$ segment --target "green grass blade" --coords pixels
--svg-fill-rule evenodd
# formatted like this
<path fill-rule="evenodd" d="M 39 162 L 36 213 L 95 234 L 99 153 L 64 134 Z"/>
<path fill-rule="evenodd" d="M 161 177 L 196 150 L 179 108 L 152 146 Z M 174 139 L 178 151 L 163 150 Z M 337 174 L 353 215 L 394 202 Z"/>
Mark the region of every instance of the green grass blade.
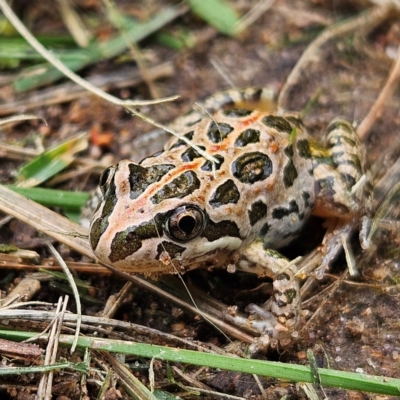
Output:
<path fill-rule="evenodd" d="M 140 357 L 154 358 L 167 361 L 197 365 L 269 377 L 281 379 L 288 381 L 316 383 L 310 367 L 262 360 L 246 359 L 215 354 L 210 354 L 194 351 L 126 341 L 98 338 L 80 337 L 78 343 L 78 347 L 84 349 L 101 350 L 132 355 Z M 321 385 L 368 392 L 400 396 L 400 379 L 391 378 L 320 368 L 318 372 Z M 0 337 L 11 340 L 23 341 L 37 334 L 35 333 L 0 330 Z M 66 345 L 71 345 L 74 338 L 69 335 L 60 335 L 60 342 Z"/>
<path fill-rule="evenodd" d="M 222 0 L 186 0 L 190 6 L 192 11 L 198 16 L 206 21 L 217 29 L 221 32 L 225 34 L 232 35 L 233 33 L 235 24 L 239 21 L 239 17 L 235 9 L 231 7 L 228 3 Z"/>
<path fill-rule="evenodd" d="M 19 187 L 12 185 L 5 185 L 10 189 L 36 202 L 48 207 L 59 207 L 63 208 L 67 210 L 79 210 L 86 202 L 89 198 L 90 194 L 85 192 L 75 192 L 43 188 L 25 188 Z"/>
<path fill-rule="evenodd" d="M 42 60 L 42 57 L 22 38 L 8 38 L 1 36 L 0 49 L 0 61 L 13 59 L 20 60 Z M 43 45 L 54 47 L 55 46 L 60 48 L 57 51 L 61 58 L 68 56 L 69 51 L 64 49 L 67 46 L 76 48 L 75 47 L 73 39 L 69 37 L 52 37 L 40 36 L 35 38 Z M 63 55 L 67 51 L 64 57 Z"/>
<path fill-rule="evenodd" d="M 153 394 L 157 400 L 177 400 L 182 399 L 181 397 L 168 393 L 164 391 L 159 390 L 155 390 Z M 200 399 L 200 395 L 198 398 Z"/>
<path fill-rule="evenodd" d="M 85 149 L 87 146 L 87 138 L 86 134 L 80 134 L 47 150 L 31 161 L 21 167 L 17 174 L 17 178 L 18 186 L 23 187 L 30 187 L 38 185 L 61 171 L 73 162 L 74 158 L 74 154 Z"/>
<path fill-rule="evenodd" d="M 50 365 L 35 366 L 23 367 L 4 367 L 0 368 L 0 376 L 11 375 L 16 375 L 36 373 L 44 373 L 61 369 L 70 369 L 87 375 L 89 371 L 88 367 L 89 366 L 82 362 L 80 363 L 73 363 L 68 362 L 64 363 L 61 363 Z"/>

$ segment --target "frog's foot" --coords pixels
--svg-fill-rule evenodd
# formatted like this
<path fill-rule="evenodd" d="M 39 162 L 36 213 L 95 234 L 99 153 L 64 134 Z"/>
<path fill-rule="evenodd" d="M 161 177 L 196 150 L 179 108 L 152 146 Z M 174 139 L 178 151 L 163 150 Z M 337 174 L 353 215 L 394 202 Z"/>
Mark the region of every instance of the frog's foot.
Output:
<path fill-rule="evenodd" d="M 280 327 L 276 317 L 270 312 L 254 304 L 250 304 L 245 311 L 250 313 L 250 315 L 246 317 L 237 313 L 236 307 L 229 307 L 224 315 L 225 319 L 236 326 L 246 330 L 250 330 L 259 334 L 260 336 L 255 338 L 250 347 L 250 354 L 254 354 L 260 352 L 265 352 L 270 348 L 276 348 L 279 344 L 279 340 L 274 337 L 281 327 Z"/>
<path fill-rule="evenodd" d="M 299 283 L 295 275 L 297 271 L 296 265 L 288 260 L 277 252 L 269 249 L 265 249 L 261 240 L 257 240 L 251 245 L 240 253 L 236 261 L 237 269 L 248 272 L 255 273 L 260 277 L 267 276 L 273 278 L 273 294 L 270 300 L 262 307 L 251 304 L 245 310 L 251 314 L 248 318 L 238 315 L 234 312 L 229 313 L 226 318 L 235 324 L 235 325 L 257 331 L 261 335 L 255 341 L 250 349 L 252 353 L 265 350 L 269 347 L 286 347 L 292 343 L 293 338 L 297 336 L 297 329 L 300 323 L 301 303 L 299 287 Z"/>
<path fill-rule="evenodd" d="M 327 229 L 323 239 L 321 248 L 322 254 L 320 265 L 315 272 L 317 279 L 322 279 L 326 270 L 327 270 L 331 264 L 337 257 L 346 246 L 352 233 L 356 230 L 360 222 L 355 218 L 351 220 L 343 220 L 336 218 L 330 218 L 325 221 L 324 225 Z"/>
<path fill-rule="evenodd" d="M 352 253 L 349 241 L 350 238 L 355 231 L 361 227 L 359 235 L 359 238 L 361 246 L 364 250 L 370 247 L 369 232 L 371 225 L 371 221 L 369 217 L 365 216 L 361 217 L 356 216 L 350 220 L 345 220 L 334 218 L 327 219 L 324 224 L 327 228 L 321 247 L 322 251 L 322 258 L 319 266 L 315 272 L 317 279 L 322 279 L 325 271 L 329 268 L 329 265 L 333 262 L 343 249 L 345 250 L 346 258 L 349 269 L 352 276 L 357 274 L 356 268 L 352 261 L 351 253 Z"/>
<path fill-rule="evenodd" d="M 373 227 L 372 220 L 369 216 L 366 215 L 361 218 L 361 226 L 359 236 L 361 246 L 363 250 L 371 249 L 371 247 L 374 247 L 372 242 L 371 239 L 371 235 Z"/>
<path fill-rule="evenodd" d="M 225 314 L 225 319 L 237 326 L 247 330 L 255 331 L 259 333 L 259 337 L 255 337 L 249 349 L 251 355 L 262 352 L 266 352 L 268 349 L 279 348 L 286 348 L 292 345 L 294 340 L 298 339 L 297 324 L 297 320 L 290 318 L 276 317 L 273 312 L 266 309 L 255 304 L 250 304 L 246 307 L 245 311 L 249 313 L 248 317 L 237 314 L 235 307 L 230 307 Z"/>

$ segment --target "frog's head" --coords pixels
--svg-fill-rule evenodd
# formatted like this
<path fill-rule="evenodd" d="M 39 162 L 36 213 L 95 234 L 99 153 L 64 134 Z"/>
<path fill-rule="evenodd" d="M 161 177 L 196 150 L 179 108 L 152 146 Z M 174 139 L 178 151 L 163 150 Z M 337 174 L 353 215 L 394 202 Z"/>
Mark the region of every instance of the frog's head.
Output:
<path fill-rule="evenodd" d="M 127 160 L 123 160 L 117 164 L 106 169 L 100 179 L 100 187 L 104 197 L 93 216 L 90 229 L 90 242 L 95 254 L 99 260 L 126 271 L 142 273 L 146 275 L 181 272 L 197 267 L 200 263 L 204 265 L 217 266 L 226 262 L 227 256 L 242 245 L 243 241 L 239 225 L 231 216 L 221 212 L 217 215 L 210 216 L 209 210 L 205 207 L 204 194 L 212 184 L 209 176 L 205 177 L 195 172 L 196 168 L 181 168 L 171 164 L 161 164 L 145 167 Z"/>

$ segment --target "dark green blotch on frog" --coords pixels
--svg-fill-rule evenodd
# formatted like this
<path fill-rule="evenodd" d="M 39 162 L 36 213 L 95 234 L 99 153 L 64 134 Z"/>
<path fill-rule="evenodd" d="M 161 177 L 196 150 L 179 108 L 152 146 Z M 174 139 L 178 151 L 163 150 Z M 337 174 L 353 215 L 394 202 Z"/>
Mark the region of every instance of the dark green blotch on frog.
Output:
<path fill-rule="evenodd" d="M 160 204 L 163 200 L 171 198 L 183 198 L 193 193 L 195 190 L 200 188 L 200 181 L 194 171 L 187 171 L 180 175 L 172 181 L 165 185 L 150 199 L 153 204 Z"/>
<path fill-rule="evenodd" d="M 180 139 L 176 141 L 169 149 L 169 150 L 185 145 L 183 146 L 188 146 L 188 145 L 184 140 Z M 185 136 L 187 139 L 192 140 L 194 132 L 195 131 L 191 131 L 187 133 L 182 136 Z"/>
<path fill-rule="evenodd" d="M 240 238 L 240 232 L 238 226 L 233 222 L 228 220 L 224 220 L 216 223 L 208 219 L 207 225 L 203 232 L 201 236 L 206 238 L 210 242 L 220 239 L 222 237 L 227 236 Z"/>
<path fill-rule="evenodd" d="M 157 238 L 163 235 L 163 227 L 167 218 L 166 214 L 159 213 L 151 220 L 140 225 L 131 227 L 124 231 L 118 232 L 113 239 L 111 247 L 112 249 L 109 258 L 111 262 L 116 262 L 124 259 L 138 251 L 142 246 L 142 242 L 149 239 Z"/>
<path fill-rule="evenodd" d="M 266 222 L 261 228 L 259 231 L 259 235 L 262 237 L 266 236 L 271 226 Z"/>
<path fill-rule="evenodd" d="M 231 109 L 227 109 L 223 111 L 223 114 L 228 117 L 239 117 L 237 118 L 249 116 L 253 112 L 254 111 L 242 108 L 233 108 Z"/>
<path fill-rule="evenodd" d="M 251 208 L 252 209 L 248 210 L 248 214 L 251 226 L 253 226 L 258 222 L 267 216 L 267 205 L 263 202 L 260 200 L 252 204 Z M 261 232 L 260 230 L 260 235 L 265 235 Z M 261 228 L 262 229 L 263 229 L 265 225 Z"/>
<path fill-rule="evenodd" d="M 298 176 L 298 173 L 293 161 L 294 150 L 293 149 L 293 145 L 289 145 L 284 149 L 285 154 L 289 157 L 289 161 L 288 162 L 285 166 L 283 172 L 283 181 L 286 188 L 291 187 Z"/>
<path fill-rule="evenodd" d="M 287 304 L 292 304 L 294 299 L 298 298 L 297 297 L 297 291 L 293 288 L 289 289 L 286 289 L 284 293 L 287 299 Z"/>
<path fill-rule="evenodd" d="M 330 155 L 335 166 L 346 165 L 351 165 L 354 169 L 358 175 L 362 175 L 362 168 L 360 159 L 358 155 L 347 153 L 343 151 L 337 151 L 339 152 L 334 152 Z M 355 184 L 356 180 L 354 177 L 348 174 L 340 174 L 346 183 L 347 188 L 350 189 Z"/>
<path fill-rule="evenodd" d="M 328 133 L 329 133 L 337 129 L 340 129 L 350 134 L 353 134 L 353 130 L 351 126 L 346 122 L 342 120 L 338 120 L 331 123 L 328 127 Z M 344 136 L 341 136 L 341 138 L 344 138 Z"/>
<path fill-rule="evenodd" d="M 297 147 L 299 156 L 306 159 L 311 159 L 312 155 L 311 153 L 310 144 L 308 140 L 306 139 L 301 139 L 297 141 Z"/>
<path fill-rule="evenodd" d="M 163 176 L 171 170 L 175 168 L 175 166 L 171 164 L 164 164 L 151 166 L 146 168 L 132 162 L 129 166 L 130 173 L 129 177 L 130 191 L 130 197 L 132 200 L 137 198 L 144 193 L 148 186 L 154 183 L 159 181 Z"/>
<path fill-rule="evenodd" d="M 275 219 L 281 219 L 291 214 L 292 213 L 299 213 L 299 208 L 297 203 L 295 200 L 291 200 L 289 204 L 289 207 L 277 207 L 273 209 L 272 213 L 272 217 Z"/>
<path fill-rule="evenodd" d="M 224 161 L 224 157 L 218 154 L 212 156 L 218 160 L 218 162 L 213 163 L 212 161 L 208 160 L 207 159 L 203 165 L 202 164 L 201 170 L 208 172 L 214 171 L 213 170 L 213 164 L 215 165 L 215 169 L 216 171 L 220 169 Z"/>
<path fill-rule="evenodd" d="M 190 147 L 188 149 L 184 151 L 181 155 L 181 159 L 185 162 L 190 162 L 194 160 L 195 158 L 199 158 L 203 156 L 195 149 L 196 148 Z M 204 151 L 206 147 L 202 146 L 198 146 L 199 148 L 200 149 Z"/>
<path fill-rule="evenodd" d="M 298 117 L 291 115 L 287 116 L 285 116 L 285 119 L 298 128 L 303 128 L 304 126 L 303 121 Z"/>
<path fill-rule="evenodd" d="M 273 168 L 271 159 L 266 154 L 259 152 L 251 152 L 243 155 L 237 158 L 233 163 L 231 168 L 233 176 L 243 183 L 250 184 L 261 181 L 267 178 L 272 174 Z"/>
<path fill-rule="evenodd" d="M 209 201 L 210 205 L 214 208 L 217 208 L 230 203 L 235 204 L 239 201 L 240 197 L 239 191 L 233 180 L 229 179 L 218 187 Z"/>
<path fill-rule="evenodd" d="M 289 134 L 291 134 L 293 129 L 291 125 L 288 121 L 288 120 L 282 117 L 277 116 L 273 115 L 269 115 L 262 118 L 262 123 L 268 127 L 276 129 L 276 130 L 285 132 Z"/>
<path fill-rule="evenodd" d="M 157 247 L 157 252 L 156 259 L 159 260 L 162 253 L 164 252 L 168 253 L 169 256 L 172 260 L 181 255 L 185 249 L 185 247 L 180 246 L 174 243 L 167 241 L 162 241 Z"/>
<path fill-rule="evenodd" d="M 92 223 L 90 233 L 90 242 L 92 249 L 96 249 L 96 248 L 101 237 L 105 230 L 107 229 L 108 225 L 108 221 L 104 219 L 98 218 Z"/>
<path fill-rule="evenodd" d="M 148 239 L 158 237 L 158 234 L 162 235 L 162 232 L 158 233 L 153 221 L 143 224 L 139 226 L 134 226 L 130 228 L 125 231 L 118 232 L 115 236 L 112 242 L 111 246 L 112 250 L 109 256 L 110 262 L 116 262 L 122 260 L 135 253 L 142 247 L 142 241 Z"/>
<path fill-rule="evenodd" d="M 302 194 L 301 194 L 304 200 L 305 209 L 306 208 L 313 207 L 313 203 L 312 205 L 309 200 L 310 198 L 310 194 L 307 192 L 303 191 Z"/>
<path fill-rule="evenodd" d="M 219 143 L 223 141 L 233 130 L 234 128 L 228 124 L 224 123 L 217 123 L 213 121 L 212 121 L 208 129 L 207 134 L 208 138 L 214 143 Z"/>
<path fill-rule="evenodd" d="M 251 129 L 247 129 L 240 133 L 240 134 L 237 138 L 234 144 L 235 147 L 244 147 L 249 144 L 254 143 L 258 143 L 260 140 L 260 132 L 259 130 Z"/>
<path fill-rule="evenodd" d="M 115 186 L 114 179 L 112 179 L 105 193 L 103 203 L 104 201 L 104 205 L 100 217 L 98 218 L 92 223 L 90 231 L 90 241 L 92 249 L 95 249 L 102 235 L 108 227 L 108 218 L 114 210 L 117 202 L 116 190 Z M 96 210 L 100 207 L 102 203 L 99 203 Z"/>

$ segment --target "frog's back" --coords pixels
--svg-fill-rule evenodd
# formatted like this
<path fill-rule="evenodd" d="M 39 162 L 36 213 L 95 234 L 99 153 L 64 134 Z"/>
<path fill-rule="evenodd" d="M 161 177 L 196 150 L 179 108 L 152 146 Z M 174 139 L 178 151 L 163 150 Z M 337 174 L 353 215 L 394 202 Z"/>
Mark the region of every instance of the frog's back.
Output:
<path fill-rule="evenodd" d="M 240 237 L 254 239 L 251 233 L 263 235 L 266 244 L 272 248 L 278 248 L 288 243 L 298 232 L 304 221 L 311 213 L 315 200 L 313 174 L 309 138 L 301 121 L 294 117 L 280 117 L 259 110 L 230 109 L 216 111 L 211 118 L 207 116 L 188 128 L 182 127 L 179 133 L 184 135 L 208 154 L 219 159 L 214 176 L 212 169 L 212 163 L 208 161 L 194 149 L 175 137 L 165 146 L 164 152 L 143 160 L 141 165 L 147 167 L 157 164 L 168 164 L 173 158 L 175 166 L 176 177 L 185 175 L 191 184 L 176 185 L 176 181 L 170 187 L 180 186 L 182 191 L 172 194 L 173 190 L 167 192 L 164 187 L 158 201 L 168 208 L 175 208 L 176 196 L 180 202 L 194 202 L 203 206 L 209 218 L 215 223 L 228 220 L 234 223 L 238 229 Z"/>

